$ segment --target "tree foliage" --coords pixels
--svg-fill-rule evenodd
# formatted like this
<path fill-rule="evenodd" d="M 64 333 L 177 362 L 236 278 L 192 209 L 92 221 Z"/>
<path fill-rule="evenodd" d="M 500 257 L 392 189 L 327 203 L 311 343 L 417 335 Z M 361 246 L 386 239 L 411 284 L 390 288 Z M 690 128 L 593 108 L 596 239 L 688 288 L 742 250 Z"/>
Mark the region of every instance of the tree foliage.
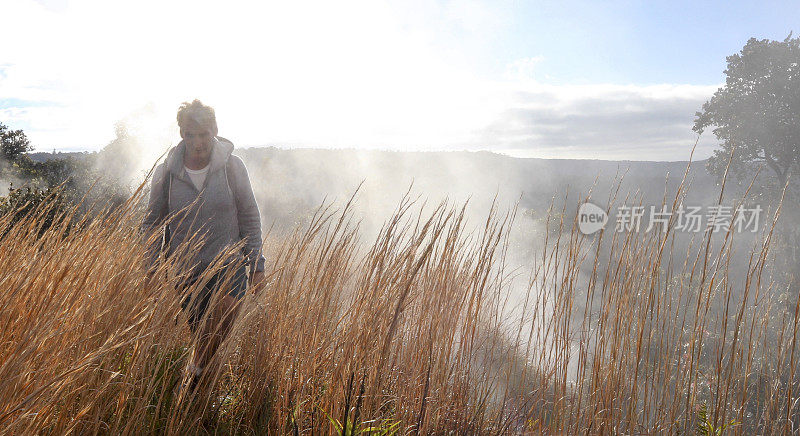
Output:
<path fill-rule="evenodd" d="M 130 195 L 128 188 L 119 184 L 113 173 L 97 171 L 101 166 L 96 153 L 75 157 L 55 157 L 43 160 L 34 160 L 26 153 L 33 148 L 22 130 L 11 130 L 0 122 L 0 137 L 4 159 L 0 159 L 0 193 L 6 193 L 0 196 L 0 216 L 10 214 L 12 224 L 28 214 L 40 212 L 40 208 L 47 208 L 47 216 L 44 222 L 48 228 L 55 216 L 59 216 L 70 207 L 76 207 L 79 216 L 97 213 L 108 207 L 113 208 L 123 204 Z M 113 167 L 118 172 L 120 167 Z"/>
<path fill-rule="evenodd" d="M 57 187 L 41 190 L 28 186 L 16 189 L 11 186 L 8 196 L 0 197 L 0 216 L 10 215 L 10 220 L 0 233 L 0 241 L 10 231 L 13 225 L 25 218 L 38 216 L 39 224 L 37 231 L 40 236 L 53 225 L 57 224 L 67 216 L 69 205 L 68 201 L 63 195 L 63 190 Z"/>
<path fill-rule="evenodd" d="M 0 122 L 0 151 L 5 159 L 12 161 L 16 160 L 25 153 L 32 150 L 33 148 L 28 139 L 22 130 L 12 130 Z"/>
<path fill-rule="evenodd" d="M 779 192 L 792 175 L 798 172 L 800 161 L 800 37 L 792 39 L 791 34 L 783 41 L 750 39 L 739 53 L 727 57 L 726 82 L 702 108 L 702 112 L 697 112 L 693 130 L 699 133 L 712 126 L 714 135 L 721 141 L 721 146 L 708 161 L 708 170 L 719 177 L 724 173 L 731 151 L 735 149 L 731 167 L 733 174 L 741 177 L 752 175 L 756 167 L 768 166 L 767 174 L 775 175 L 767 179 L 768 192 Z"/>

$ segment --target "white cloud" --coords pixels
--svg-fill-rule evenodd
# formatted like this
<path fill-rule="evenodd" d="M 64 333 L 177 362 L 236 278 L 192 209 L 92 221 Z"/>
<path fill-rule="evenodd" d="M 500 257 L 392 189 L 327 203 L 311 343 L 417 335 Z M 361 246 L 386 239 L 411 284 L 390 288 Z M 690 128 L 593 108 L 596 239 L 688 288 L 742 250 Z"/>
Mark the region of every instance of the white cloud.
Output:
<path fill-rule="evenodd" d="M 686 160 L 698 136 L 691 131 L 694 114 L 713 93 L 716 87 L 683 85 L 624 86 L 608 85 L 553 86 L 533 84 L 512 91 L 513 96 L 507 109 L 481 132 L 485 142 L 492 142 L 492 147 L 516 156 L 591 158 L 645 160 Z M 695 158 L 708 157 L 714 145 L 713 138 L 705 135 L 699 143 Z"/>
<path fill-rule="evenodd" d="M 523 81 L 535 80 L 535 73 L 538 65 L 545 60 L 543 56 L 533 56 L 535 57 L 530 57 L 519 59 L 506 66 L 505 78 L 508 80 Z"/>

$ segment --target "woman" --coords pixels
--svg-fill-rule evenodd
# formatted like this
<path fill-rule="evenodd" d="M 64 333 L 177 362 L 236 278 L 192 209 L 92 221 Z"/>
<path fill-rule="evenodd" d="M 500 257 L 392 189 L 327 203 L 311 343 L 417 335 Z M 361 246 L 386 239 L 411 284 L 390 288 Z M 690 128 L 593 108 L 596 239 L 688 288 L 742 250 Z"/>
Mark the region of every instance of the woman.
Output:
<path fill-rule="evenodd" d="M 191 269 L 190 283 L 196 282 L 218 255 L 243 240 L 244 251 L 250 270 L 250 285 L 258 284 L 264 278 L 264 258 L 261 253 L 262 240 L 260 214 L 245 165 L 239 157 L 232 155 L 233 143 L 217 136 L 218 132 L 214 109 L 196 100 L 180 105 L 177 116 L 182 141 L 170 150 L 165 161 L 156 168 L 152 181 L 149 202 L 142 228 L 147 234 L 165 225 L 165 249 L 169 255 L 182 243 L 191 239 L 199 241 L 199 249 L 189 254 L 188 264 Z M 190 328 L 197 337 L 197 344 L 191 363 L 188 368 L 191 390 L 195 388 L 204 370 L 229 332 L 238 310 L 238 303 L 247 288 L 247 273 L 244 265 L 233 271 L 228 266 L 213 276 L 198 294 L 186 299 L 181 306 L 189 312 Z M 208 315 L 206 322 L 201 324 L 213 295 L 223 288 L 224 293 Z M 151 260 L 154 264 L 159 252 L 158 247 L 150 247 Z"/>

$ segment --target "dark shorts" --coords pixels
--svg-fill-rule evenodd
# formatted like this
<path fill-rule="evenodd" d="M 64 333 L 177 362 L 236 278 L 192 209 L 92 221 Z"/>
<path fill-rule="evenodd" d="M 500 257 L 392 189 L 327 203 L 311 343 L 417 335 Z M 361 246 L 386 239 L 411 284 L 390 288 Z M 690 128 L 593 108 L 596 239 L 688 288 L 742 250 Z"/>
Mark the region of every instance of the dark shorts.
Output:
<path fill-rule="evenodd" d="M 184 298 L 181 304 L 182 309 L 188 311 L 189 317 L 189 325 L 192 331 L 196 330 L 208 309 L 209 304 L 214 294 L 224 291 L 228 295 L 240 300 L 245 294 L 247 286 L 247 271 L 245 266 L 241 266 L 233 272 L 231 277 L 226 279 L 226 274 L 229 274 L 231 267 L 225 268 L 210 278 L 204 287 L 195 291 Z M 191 286 L 199 279 L 199 275 L 188 281 L 187 287 Z"/>

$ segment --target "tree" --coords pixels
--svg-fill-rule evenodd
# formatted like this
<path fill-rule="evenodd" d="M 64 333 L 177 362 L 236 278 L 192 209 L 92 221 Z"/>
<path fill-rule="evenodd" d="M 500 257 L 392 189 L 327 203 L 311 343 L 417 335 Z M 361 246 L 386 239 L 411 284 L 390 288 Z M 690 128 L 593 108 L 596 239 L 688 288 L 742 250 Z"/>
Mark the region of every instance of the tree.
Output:
<path fill-rule="evenodd" d="M 727 57 L 726 82 L 702 108 L 702 112 L 697 112 L 693 130 L 699 133 L 714 125 L 713 133 L 721 142 L 721 146 L 709 160 L 707 166 L 710 172 L 719 177 L 724 173 L 731 151 L 735 149 L 731 167 L 732 173 L 740 178 L 751 175 L 756 167 L 764 166 L 768 167 L 767 173 L 772 175 L 765 184 L 769 193 L 780 192 L 788 180 L 800 177 L 800 75 L 800 37 L 792 39 L 790 33 L 784 41 L 759 40 L 752 38 L 745 44 L 740 53 Z"/>
<path fill-rule="evenodd" d="M 774 247 L 776 280 L 787 285 L 786 301 L 795 301 L 800 288 L 800 280 L 794 274 L 800 263 L 800 234 L 796 224 L 800 215 L 798 196 L 800 192 L 800 140 L 800 37 L 792 39 L 790 34 L 782 41 L 749 39 L 740 53 L 727 57 L 726 82 L 702 107 L 702 112 L 697 112 L 693 130 L 699 133 L 710 126 L 714 126 L 713 134 L 721 141 L 721 146 L 708 161 L 707 169 L 721 179 L 731 155 L 730 170 L 740 180 L 751 177 L 757 168 L 766 167 L 766 171 L 760 172 L 753 191 L 756 202 L 770 203 L 779 197 L 787 183 L 790 183 L 781 213 L 781 219 L 776 230 L 778 236 Z"/>
<path fill-rule="evenodd" d="M 4 158 L 10 161 L 16 160 L 24 153 L 33 149 L 28 139 L 22 130 L 11 130 L 6 126 L 0 122 L 0 150 Z"/>

